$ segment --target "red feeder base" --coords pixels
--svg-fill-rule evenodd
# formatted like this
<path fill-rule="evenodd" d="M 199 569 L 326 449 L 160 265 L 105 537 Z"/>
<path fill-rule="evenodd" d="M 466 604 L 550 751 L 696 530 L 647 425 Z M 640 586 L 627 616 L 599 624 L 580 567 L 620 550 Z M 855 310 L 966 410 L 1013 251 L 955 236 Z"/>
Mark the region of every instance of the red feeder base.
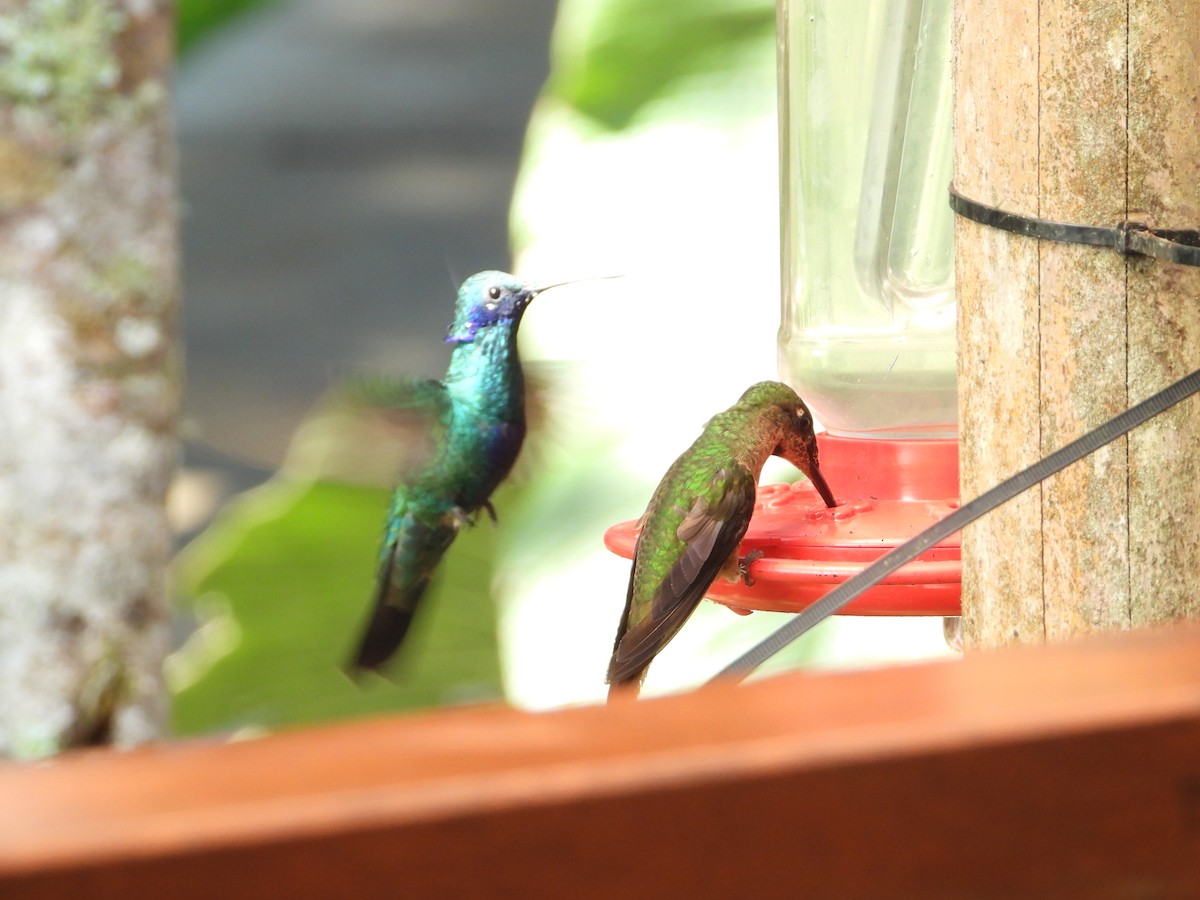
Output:
<path fill-rule="evenodd" d="M 742 556 L 759 549 L 765 554 L 750 565 L 753 586 L 717 580 L 710 589 L 709 598 L 741 612 L 756 610 L 799 612 L 883 554 L 917 534 L 958 506 L 958 467 L 956 440 L 885 440 L 840 437 L 825 433 L 818 435 L 821 469 L 840 505 L 828 510 L 808 481 L 759 486 L 754 516 L 741 546 Z M 956 533 L 857 598 L 843 612 L 849 615 L 959 615 L 961 586 L 960 540 Z M 612 526 L 605 534 L 606 547 L 620 556 L 631 559 L 637 535 L 636 520 Z"/>

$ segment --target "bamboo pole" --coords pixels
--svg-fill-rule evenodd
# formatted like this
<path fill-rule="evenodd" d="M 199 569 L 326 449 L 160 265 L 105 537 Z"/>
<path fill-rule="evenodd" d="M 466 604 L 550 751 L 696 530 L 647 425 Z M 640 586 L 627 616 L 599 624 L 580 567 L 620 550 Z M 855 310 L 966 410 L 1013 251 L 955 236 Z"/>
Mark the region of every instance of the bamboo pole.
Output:
<path fill-rule="evenodd" d="M 1198 7 L 1180 0 L 1173 5 L 1134 1 L 1103 5 L 1074 0 L 1012 0 L 984 7 L 959 0 L 955 12 L 955 184 L 965 196 L 1018 213 L 1061 221 L 1111 226 L 1129 217 L 1144 217 L 1157 228 L 1200 228 L 1200 140 L 1196 128 Z M 1001 232 L 960 219 L 956 224 L 962 496 L 970 498 L 1200 365 L 1199 272 L 1171 264 L 1124 258 L 1110 250 L 1046 242 Z M 968 647 L 1062 638 L 1168 620 L 1200 612 L 1193 583 L 1200 569 L 1200 405 L 1187 402 L 1170 415 L 1095 454 L 963 533 L 963 638 Z"/>
<path fill-rule="evenodd" d="M 1194 0 L 1130 0 L 1128 206 L 1162 228 L 1200 228 L 1200 7 Z M 1193 401 L 1173 410 L 1129 435 L 1131 622 L 1134 626 L 1200 614 L 1200 404 Z M 1132 260 L 1128 296 L 1128 401 L 1138 402 L 1168 382 L 1200 366 L 1200 269 Z"/>

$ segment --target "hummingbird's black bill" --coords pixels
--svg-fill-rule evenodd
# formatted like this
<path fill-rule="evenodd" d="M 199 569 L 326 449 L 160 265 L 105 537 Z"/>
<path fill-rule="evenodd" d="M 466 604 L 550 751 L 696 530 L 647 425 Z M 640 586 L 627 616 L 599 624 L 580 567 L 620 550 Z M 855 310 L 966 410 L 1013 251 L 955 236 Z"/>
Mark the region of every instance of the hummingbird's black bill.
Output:
<path fill-rule="evenodd" d="M 557 282 L 546 285 L 529 289 L 530 299 L 545 291 L 559 287 L 591 282 L 594 281 L 615 279 L 625 277 L 620 274 L 612 275 L 590 276 L 561 282 Z"/>
<path fill-rule="evenodd" d="M 809 479 L 812 484 L 817 490 L 828 508 L 832 508 L 837 506 L 836 500 L 817 464 L 815 449 L 810 455 L 810 464 Z"/>

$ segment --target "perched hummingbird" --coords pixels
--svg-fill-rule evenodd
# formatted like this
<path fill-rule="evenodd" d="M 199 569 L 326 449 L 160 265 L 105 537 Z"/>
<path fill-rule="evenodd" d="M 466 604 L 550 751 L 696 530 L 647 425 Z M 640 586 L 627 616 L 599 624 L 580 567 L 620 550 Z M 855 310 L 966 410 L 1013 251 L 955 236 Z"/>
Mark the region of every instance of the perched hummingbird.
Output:
<path fill-rule="evenodd" d="M 391 499 L 385 528 L 373 611 L 351 665 L 354 670 L 378 669 L 392 656 L 406 635 L 419 602 L 440 559 L 464 525 L 473 524 L 481 508 L 495 521 L 495 512 L 488 498 L 511 470 L 526 434 L 524 377 L 517 350 L 517 331 L 525 310 L 534 297 L 553 286 L 531 287 L 508 273 L 488 270 L 469 277 L 458 290 L 455 319 L 445 340 L 455 346 L 444 379 L 411 381 L 390 405 L 419 414 L 427 423 L 424 452 L 408 464 Z"/>
<path fill-rule="evenodd" d="M 710 419 L 700 437 L 673 463 L 657 487 L 641 520 L 642 528 L 636 543 L 625 607 L 616 637 L 607 675 L 610 700 L 625 689 L 636 695 L 649 664 L 691 615 L 719 574 L 731 581 L 749 579 L 746 560 L 738 559 L 739 546 L 751 520 L 761 468 L 770 454 L 784 457 L 808 477 L 829 508 L 837 504 L 820 470 L 812 416 L 800 397 L 786 384 L 767 381 L 752 385 L 732 407 Z"/>

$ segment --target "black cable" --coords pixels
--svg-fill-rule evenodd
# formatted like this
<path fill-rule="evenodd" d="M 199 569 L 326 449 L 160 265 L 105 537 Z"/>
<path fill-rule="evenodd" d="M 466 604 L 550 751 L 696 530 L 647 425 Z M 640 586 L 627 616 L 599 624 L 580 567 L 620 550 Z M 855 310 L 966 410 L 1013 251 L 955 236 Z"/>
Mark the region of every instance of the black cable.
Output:
<path fill-rule="evenodd" d="M 1200 266 L 1200 231 L 1187 229 L 1154 229 L 1141 222 L 1127 220 L 1114 227 L 1072 224 L 1026 216 L 988 205 L 964 196 L 951 184 L 949 191 L 951 208 L 956 214 L 981 224 L 1021 235 L 1052 241 L 1110 248 L 1126 255 L 1139 255 L 1190 266 Z"/>

